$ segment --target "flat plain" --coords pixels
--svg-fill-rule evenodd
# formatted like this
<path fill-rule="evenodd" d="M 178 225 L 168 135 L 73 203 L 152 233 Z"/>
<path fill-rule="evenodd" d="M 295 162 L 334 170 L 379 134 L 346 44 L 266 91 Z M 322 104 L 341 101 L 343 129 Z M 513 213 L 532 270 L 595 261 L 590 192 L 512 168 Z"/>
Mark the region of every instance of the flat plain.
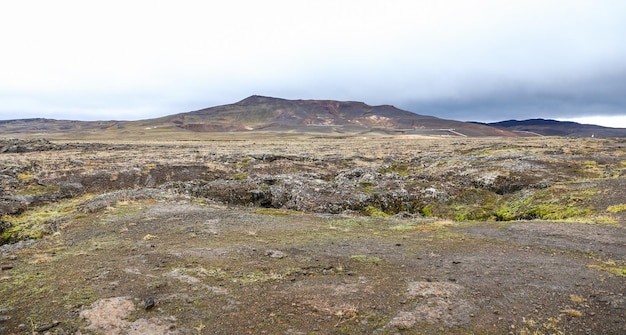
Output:
<path fill-rule="evenodd" d="M 202 134 L 191 138 L 131 139 L 0 139 L 0 234 L 0 334 L 390 334 L 625 334 L 626 326 L 626 140 L 582 138 L 472 138 L 404 136 L 331 136 L 258 134 Z"/>

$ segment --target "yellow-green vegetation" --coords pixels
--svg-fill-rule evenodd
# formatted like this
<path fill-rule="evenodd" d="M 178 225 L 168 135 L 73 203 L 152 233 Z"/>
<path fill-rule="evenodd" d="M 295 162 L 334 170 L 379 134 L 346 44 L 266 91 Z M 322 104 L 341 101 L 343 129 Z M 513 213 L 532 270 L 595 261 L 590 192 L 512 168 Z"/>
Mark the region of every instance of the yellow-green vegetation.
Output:
<path fill-rule="evenodd" d="M 562 311 L 562 313 L 571 317 L 582 317 L 583 315 L 584 314 L 580 311 L 575 309 L 570 308 Z"/>
<path fill-rule="evenodd" d="M 334 230 L 335 229 L 340 228 L 344 229 L 348 229 L 352 227 L 359 227 L 364 225 L 364 219 L 350 218 L 345 218 L 341 219 L 337 219 L 329 220 L 329 228 Z"/>
<path fill-rule="evenodd" d="M 436 217 L 452 219 L 456 221 L 468 221 L 479 220 L 483 221 L 496 219 L 496 214 L 500 201 L 501 201 L 497 194 L 480 188 L 469 188 L 459 195 L 447 203 L 437 204 L 430 204 L 422 208 L 421 212 L 424 216 L 431 217 Z"/>
<path fill-rule="evenodd" d="M 509 201 L 500 207 L 496 213 L 496 220 L 503 221 L 507 221 L 519 219 L 531 219 L 560 220 L 569 218 L 588 217 L 594 213 L 594 209 L 585 204 L 599 193 L 599 190 L 595 188 L 583 188 L 577 189 L 563 185 L 556 185 L 549 188 L 538 191 L 528 196 L 525 196 Z"/>
<path fill-rule="evenodd" d="M 602 261 L 596 264 L 589 265 L 589 267 L 595 269 L 607 272 L 617 276 L 626 276 L 626 262 L 623 261 L 607 260 L 606 261 Z"/>
<path fill-rule="evenodd" d="M 377 183 L 375 182 L 363 181 L 358 184 L 357 189 L 364 193 L 369 194 L 374 194 L 373 187 L 377 186 Z"/>
<path fill-rule="evenodd" d="M 26 173 L 18 173 L 17 178 L 18 176 L 18 180 L 22 181 L 26 181 L 31 180 L 34 176 L 32 174 Z"/>
<path fill-rule="evenodd" d="M 580 170 L 581 174 L 585 177 L 590 178 L 601 178 L 604 172 L 602 166 L 597 163 L 599 162 L 588 160 L 584 161 L 583 160 Z"/>
<path fill-rule="evenodd" d="M 221 268 L 209 268 L 199 267 L 188 271 L 190 271 L 202 277 L 214 278 L 214 279 L 230 281 L 234 283 L 261 283 L 286 279 L 303 271 L 299 268 L 288 268 L 276 271 L 275 270 L 269 271 L 228 271 Z"/>
<path fill-rule="evenodd" d="M 433 205 L 431 204 L 424 206 L 420 211 L 421 214 L 426 217 L 432 217 L 433 215 Z"/>
<path fill-rule="evenodd" d="M 122 200 L 118 201 L 114 204 L 107 208 L 107 211 L 110 215 L 119 217 L 131 214 L 137 213 L 143 209 L 143 204 L 154 203 L 157 201 L 149 198 L 144 200 Z"/>
<path fill-rule="evenodd" d="M 36 184 L 38 185 L 30 185 L 25 189 L 16 192 L 16 194 L 25 195 L 37 195 L 44 194 L 55 193 L 60 191 L 60 187 L 57 185 L 40 185 Z"/>
<path fill-rule="evenodd" d="M 497 209 L 498 202 L 499 200 L 495 193 L 483 189 L 475 188 L 470 188 L 461 194 L 458 198 L 459 203 L 451 205 L 452 213 L 452 218 L 456 221 L 481 220 L 486 220 L 493 219 L 493 214 Z M 450 217 L 450 215 L 446 215 L 446 217 Z"/>
<path fill-rule="evenodd" d="M 399 224 L 391 226 L 389 229 L 395 231 L 411 231 L 415 230 L 420 231 L 439 231 L 445 229 L 454 222 L 446 220 L 437 220 L 435 221 L 430 221 L 426 222 L 424 221 L 420 222 L 410 221 L 404 221 Z"/>
<path fill-rule="evenodd" d="M 84 196 L 67 200 L 61 201 L 57 203 L 42 206 L 31 209 L 17 216 L 6 215 L 2 216 L 2 220 L 10 223 L 12 226 L 4 231 L 1 238 L 4 242 L 15 240 L 30 239 L 37 239 L 43 237 L 44 235 L 52 232 L 50 225 L 53 223 L 59 223 L 77 212 L 77 205 L 92 197 L 92 195 L 84 195 Z"/>
<path fill-rule="evenodd" d="M 241 174 L 237 174 L 232 177 L 233 180 L 244 180 L 248 178 L 249 177 L 245 174 L 239 173 Z"/>
<path fill-rule="evenodd" d="M 373 217 L 385 218 L 390 217 L 393 215 L 386 213 L 383 211 L 373 206 L 367 206 L 367 207 L 363 212 L 365 215 Z"/>
<path fill-rule="evenodd" d="M 272 215 L 298 215 L 303 214 L 302 212 L 288 209 L 276 208 L 260 208 L 253 211 L 257 214 Z"/>
<path fill-rule="evenodd" d="M 546 220 L 561 220 L 573 218 L 587 218 L 595 213 L 594 209 L 588 204 L 600 191 L 596 188 L 575 187 L 565 184 L 563 185 L 555 185 L 548 188 L 536 191 L 503 196 L 481 188 L 470 188 L 445 203 L 425 205 L 421 210 L 422 215 L 429 217 L 436 217 L 452 219 L 456 221 L 494 221 L 531 220 L 537 219 Z M 604 219 L 598 218 L 600 222 Z"/>
<path fill-rule="evenodd" d="M 417 226 L 414 222 L 406 221 L 396 225 L 391 226 L 389 229 L 395 231 L 406 231 L 415 230 Z"/>
<path fill-rule="evenodd" d="M 251 165 L 251 159 L 250 157 L 246 157 L 242 159 L 242 161 L 236 163 L 237 166 L 242 167 L 247 167 Z"/>
<path fill-rule="evenodd" d="M 546 334 L 557 335 L 564 335 L 565 331 L 561 323 L 560 317 L 558 318 L 549 317 L 545 320 L 539 320 L 529 319 L 523 318 L 523 326 L 519 330 L 519 335 L 542 335 Z"/>
<path fill-rule="evenodd" d="M 353 255 L 349 258 L 363 263 L 378 263 L 382 261 L 383 260 L 377 257 L 368 255 L 358 254 L 359 255 Z"/>
<path fill-rule="evenodd" d="M 402 176 L 406 176 L 409 175 L 409 164 L 407 163 L 392 163 L 392 164 L 386 167 L 382 168 L 379 172 L 382 174 L 394 173 L 398 174 Z"/>
<path fill-rule="evenodd" d="M 593 223 L 597 224 L 614 225 L 618 223 L 618 221 L 610 216 L 600 215 L 598 216 L 593 217 L 592 222 Z"/>
<path fill-rule="evenodd" d="M 570 300 L 575 303 L 577 304 L 581 304 L 581 303 L 585 302 L 585 300 L 582 296 L 574 294 L 571 294 L 570 296 Z"/>
<path fill-rule="evenodd" d="M 626 211 L 626 204 L 617 204 L 619 205 L 614 205 L 610 206 L 607 208 L 607 212 L 612 213 L 618 213 L 624 211 Z"/>

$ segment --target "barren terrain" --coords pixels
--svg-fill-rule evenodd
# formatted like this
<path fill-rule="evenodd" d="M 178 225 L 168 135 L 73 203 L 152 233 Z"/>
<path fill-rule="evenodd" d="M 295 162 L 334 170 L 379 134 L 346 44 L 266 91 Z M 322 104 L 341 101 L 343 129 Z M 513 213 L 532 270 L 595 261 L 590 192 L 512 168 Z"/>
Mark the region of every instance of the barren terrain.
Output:
<path fill-rule="evenodd" d="M 446 334 L 625 334 L 626 324 L 626 139 L 504 138 L 485 139 L 405 136 L 344 137 L 224 135 L 202 135 L 191 141 L 147 142 L 52 140 L 0 140 L 0 334 L 12 334 Z"/>

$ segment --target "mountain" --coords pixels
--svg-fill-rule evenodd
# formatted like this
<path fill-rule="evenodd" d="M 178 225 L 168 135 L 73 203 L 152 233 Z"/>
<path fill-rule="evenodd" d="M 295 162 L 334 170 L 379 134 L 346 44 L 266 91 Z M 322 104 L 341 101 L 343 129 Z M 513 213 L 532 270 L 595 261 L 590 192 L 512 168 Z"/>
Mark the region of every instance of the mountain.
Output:
<path fill-rule="evenodd" d="M 505 130 L 512 131 L 524 136 L 552 136 L 575 137 L 596 137 L 600 138 L 615 137 L 626 137 L 626 128 L 613 128 L 567 121 L 559 121 L 555 120 L 538 118 L 519 121 L 517 120 L 511 120 L 489 123 L 476 123 L 494 127 Z"/>
<path fill-rule="evenodd" d="M 291 100 L 255 95 L 233 104 L 212 107 L 195 111 L 170 115 L 158 118 L 135 121 L 68 121 L 44 119 L 28 119 L 0 121 L 0 134 L 35 134 L 44 136 L 51 133 L 74 134 L 84 136 L 96 136 L 105 133 L 111 136 L 135 136 L 171 133 L 232 132 L 280 132 L 303 133 L 354 134 L 374 133 L 391 134 L 412 134 L 481 137 L 486 136 L 518 136 L 514 133 L 486 125 L 444 119 L 412 113 L 390 105 L 370 106 L 362 102 L 323 100 Z"/>
<path fill-rule="evenodd" d="M 255 95 L 233 104 L 208 108 L 196 111 L 172 115 L 157 119 L 143 121 L 141 125 L 147 127 L 153 126 L 158 127 L 173 124 L 182 129 L 198 132 L 229 131 L 270 131 L 315 132 L 357 133 L 371 131 L 412 134 L 444 134 L 458 136 L 516 136 L 515 134 L 488 126 L 421 115 L 399 109 L 390 105 L 370 106 L 362 102 L 323 100 L 291 100 Z"/>

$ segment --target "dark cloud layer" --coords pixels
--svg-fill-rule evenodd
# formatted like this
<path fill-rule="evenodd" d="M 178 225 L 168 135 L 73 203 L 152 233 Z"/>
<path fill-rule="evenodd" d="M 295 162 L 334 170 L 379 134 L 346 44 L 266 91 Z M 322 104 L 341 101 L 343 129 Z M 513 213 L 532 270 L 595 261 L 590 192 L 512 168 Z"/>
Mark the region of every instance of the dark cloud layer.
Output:
<path fill-rule="evenodd" d="M 444 118 L 479 121 L 497 121 L 505 119 L 552 118 L 557 119 L 582 117 L 591 115 L 614 116 L 626 115 L 626 73 L 600 77 L 582 81 L 561 82 L 549 85 L 504 85 L 490 87 L 492 90 L 479 94 L 459 95 L 455 97 L 447 97 L 439 99 L 428 99 L 402 103 L 402 107 L 420 114 L 433 115 Z"/>

